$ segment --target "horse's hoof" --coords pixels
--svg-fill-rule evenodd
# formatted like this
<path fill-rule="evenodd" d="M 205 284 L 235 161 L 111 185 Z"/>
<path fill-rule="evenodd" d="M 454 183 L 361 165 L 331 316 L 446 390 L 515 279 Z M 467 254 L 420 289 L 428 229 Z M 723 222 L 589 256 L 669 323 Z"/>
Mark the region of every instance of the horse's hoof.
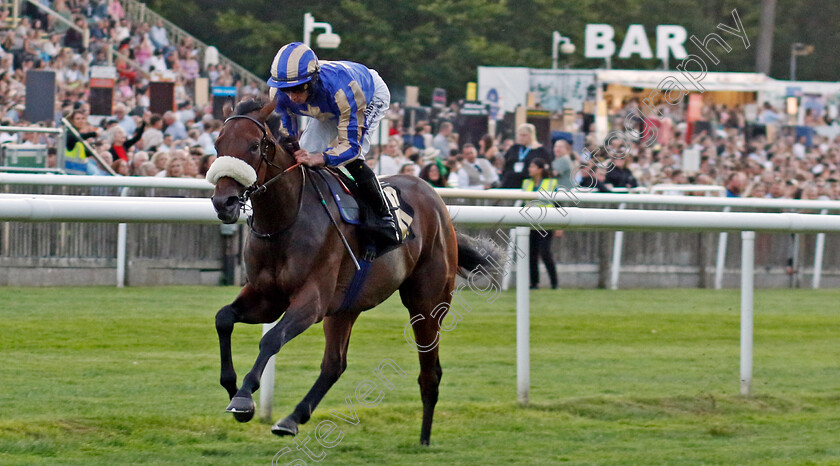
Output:
<path fill-rule="evenodd" d="M 271 432 L 276 435 L 281 436 L 293 436 L 297 435 L 298 431 L 297 423 L 291 420 L 287 417 L 279 421 L 272 427 Z"/>
<path fill-rule="evenodd" d="M 253 399 L 245 397 L 233 397 L 225 411 L 233 414 L 235 419 L 239 422 L 248 422 L 254 417 L 256 405 Z"/>
<path fill-rule="evenodd" d="M 251 412 L 241 413 L 233 413 L 234 419 L 239 422 L 241 423 L 245 423 L 250 421 L 254 417 L 255 413 L 254 411 L 249 411 Z"/>

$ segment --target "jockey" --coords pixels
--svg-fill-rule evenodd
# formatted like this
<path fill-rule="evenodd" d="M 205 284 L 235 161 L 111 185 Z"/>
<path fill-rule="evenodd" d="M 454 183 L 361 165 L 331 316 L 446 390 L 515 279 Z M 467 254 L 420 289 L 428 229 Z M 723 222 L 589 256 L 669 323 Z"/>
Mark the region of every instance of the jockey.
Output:
<path fill-rule="evenodd" d="M 271 66 L 271 77 L 267 82 L 271 89 L 270 95 L 273 100 L 276 93 L 276 111 L 280 115 L 282 127 L 293 137 L 300 136 L 300 149 L 293 154 L 297 161 L 309 166 L 344 166 L 351 174 L 359 187 L 360 197 L 372 207 L 378 217 L 373 224 L 390 244 L 400 244 L 401 238 L 376 176 L 363 160 L 370 147 L 370 138 L 389 108 L 390 94 L 387 86 L 376 71 L 357 63 L 346 61 L 329 61 L 319 62 L 314 52 L 303 43 L 295 42 L 283 46 L 276 54 Z M 296 115 L 310 116 L 304 132 L 299 134 Z"/>

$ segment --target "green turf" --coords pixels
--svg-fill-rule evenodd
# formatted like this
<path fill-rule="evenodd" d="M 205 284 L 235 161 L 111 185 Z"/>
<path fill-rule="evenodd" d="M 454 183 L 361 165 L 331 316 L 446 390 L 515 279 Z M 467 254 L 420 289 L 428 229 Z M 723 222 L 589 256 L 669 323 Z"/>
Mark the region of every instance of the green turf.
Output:
<path fill-rule="evenodd" d="M 737 291 L 667 290 L 610 291 L 540 290 L 532 293 L 531 406 L 521 408 L 516 402 L 514 293 L 505 293 L 491 306 L 474 294 L 467 300 L 473 309 L 440 342 L 444 375 L 430 448 L 418 447 L 421 412 L 417 383 L 417 356 L 402 336 L 408 315 L 395 298 L 359 318 L 351 341 L 348 368 L 298 437 L 314 436 L 315 426 L 336 410 L 346 413 L 345 397 L 351 396 L 360 421 L 355 426 L 337 420 L 343 436 L 337 446 L 327 450 L 311 439 L 309 446 L 329 464 L 534 464 L 567 462 L 576 464 L 839 464 L 840 456 L 840 291 L 759 290 L 756 294 L 754 397 L 739 397 L 739 296 Z M 255 421 L 241 425 L 222 412 L 228 400 L 218 381 L 218 351 L 213 315 L 236 295 L 236 288 L 172 288 L 0 288 L 0 464 L 114 464 L 137 463 L 200 464 L 268 464 L 282 447 L 293 447 L 280 464 L 299 458 L 311 463 L 291 439 L 272 436 L 267 425 Z M 323 345 L 320 324 L 286 346 L 279 355 L 274 419 L 287 415 L 317 377 Z M 379 380 L 370 372 L 385 358 L 393 359 L 409 374 L 403 378 L 391 375 L 394 385 L 377 407 L 363 407 L 353 398 L 355 387 L 364 380 Z M 239 325 L 234 333 L 234 356 L 240 379 L 256 357 L 259 327 Z"/>

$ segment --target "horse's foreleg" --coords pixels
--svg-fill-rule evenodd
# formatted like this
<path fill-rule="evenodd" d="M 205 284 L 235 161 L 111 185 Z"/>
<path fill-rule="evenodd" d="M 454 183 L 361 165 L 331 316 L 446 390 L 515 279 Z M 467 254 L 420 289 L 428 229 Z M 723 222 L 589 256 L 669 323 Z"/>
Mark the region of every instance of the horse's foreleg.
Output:
<path fill-rule="evenodd" d="M 228 392 L 229 398 L 233 398 L 237 391 L 236 380 L 236 375 L 232 360 L 231 351 L 231 336 L 236 319 L 236 313 L 231 305 L 227 305 L 220 310 L 216 315 L 216 329 L 218 334 L 221 359 L 221 371 L 220 382 L 223 387 Z"/>
<path fill-rule="evenodd" d="M 259 382 L 268 360 L 280 350 L 283 345 L 304 331 L 318 320 L 318 312 L 312 307 L 288 309 L 279 322 L 263 336 L 259 343 L 260 351 L 252 369 L 243 379 L 243 384 L 232 399 L 226 411 L 243 416 L 253 416 L 255 405 L 251 396 L 259 387 Z"/>
<path fill-rule="evenodd" d="M 278 435 L 296 435 L 298 431 L 298 424 L 305 424 L 309 419 L 311 414 L 331 387 L 339 378 L 346 368 L 346 356 L 352 327 L 359 314 L 340 314 L 340 315 L 325 317 L 323 322 L 326 343 L 325 350 L 321 366 L 321 372 L 311 389 L 290 415 L 276 423 L 272 428 L 272 432 Z"/>
<path fill-rule="evenodd" d="M 236 376 L 231 355 L 231 336 L 235 322 L 258 323 L 272 322 L 277 319 L 283 310 L 273 308 L 270 302 L 247 284 L 240 292 L 235 301 L 231 304 L 222 308 L 216 315 L 216 327 L 219 339 L 221 362 L 221 372 L 220 383 L 228 393 L 229 399 L 233 399 L 238 391 L 236 384 Z M 255 410 L 227 409 L 233 413 L 237 421 L 246 422 L 252 419 Z"/>

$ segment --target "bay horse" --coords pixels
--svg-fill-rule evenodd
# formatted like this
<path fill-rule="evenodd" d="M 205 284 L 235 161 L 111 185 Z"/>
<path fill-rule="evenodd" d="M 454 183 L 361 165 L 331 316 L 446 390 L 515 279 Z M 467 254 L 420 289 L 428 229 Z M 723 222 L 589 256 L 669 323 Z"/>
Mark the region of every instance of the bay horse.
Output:
<path fill-rule="evenodd" d="M 279 134 L 267 123 L 275 106 L 273 102 L 244 101 L 237 105 L 235 115 L 227 119 L 215 144 L 219 157 L 214 164 L 225 165 L 214 173 L 212 202 L 219 219 L 228 224 L 237 222 L 245 193 L 251 194 L 250 232 L 244 254 L 247 281 L 234 301 L 217 312 L 216 323 L 221 355 L 221 384 L 227 391 L 231 402 L 226 410 L 242 423 L 252 419 L 256 407 L 251 395 L 257 390 L 266 363 L 291 339 L 322 320 L 326 343 L 319 377 L 291 414 L 271 427 L 276 435 L 297 435 L 299 425 L 307 422 L 315 408 L 346 368 L 346 356 L 352 327 L 360 313 L 376 306 L 398 290 L 404 306 L 408 309 L 420 362 L 419 383 L 423 409 L 420 443 L 428 446 L 442 372 L 437 349 L 440 326 L 450 303 L 457 273 L 494 264 L 500 253 L 490 239 L 474 239 L 455 231 L 445 204 L 429 184 L 417 177 L 404 175 L 387 177 L 387 182 L 400 190 L 404 201 L 413 207 L 412 235 L 401 245 L 373 260 L 366 280 L 349 306 L 342 304 L 357 268 L 338 231 L 339 228 L 357 257 L 364 235 L 356 227 L 343 223 L 334 225 L 321 202 L 320 192 L 327 189 L 310 168 L 296 166 L 289 147 L 278 143 Z M 253 324 L 270 323 L 280 321 L 261 338 L 257 360 L 239 388 L 231 357 L 231 333 L 236 322 Z M 333 202 L 328 206 L 335 219 L 339 216 Z"/>

